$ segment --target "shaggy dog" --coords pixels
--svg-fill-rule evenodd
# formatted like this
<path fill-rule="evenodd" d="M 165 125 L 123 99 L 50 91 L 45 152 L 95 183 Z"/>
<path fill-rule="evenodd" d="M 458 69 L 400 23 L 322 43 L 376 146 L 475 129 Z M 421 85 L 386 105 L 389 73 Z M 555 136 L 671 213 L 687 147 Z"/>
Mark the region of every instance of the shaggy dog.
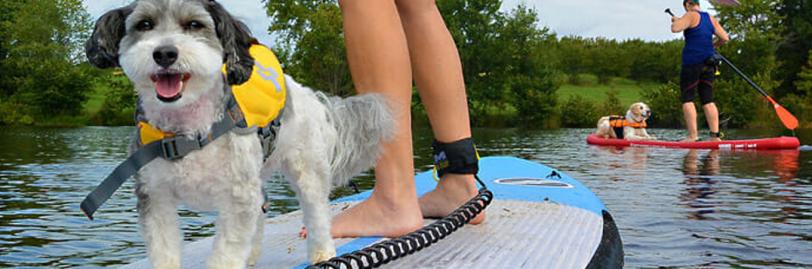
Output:
<path fill-rule="evenodd" d="M 260 138 L 253 131 L 246 134 L 232 131 L 178 160 L 155 159 L 142 168 L 136 176 L 139 222 L 153 268 L 180 268 L 182 239 L 178 224 L 177 208 L 181 203 L 195 209 L 218 211 L 217 230 L 213 251 L 208 261 L 209 268 L 242 268 L 255 262 L 260 254 L 264 223 L 261 208 L 264 198 L 261 185 L 274 172 L 282 172 L 297 194 L 304 216 L 303 222 L 309 233 L 307 245 L 310 262 L 323 261 L 335 256 L 335 247 L 330 232 L 329 194 L 332 187 L 371 167 L 378 157 L 381 141 L 390 139 L 393 134 L 393 120 L 385 101 L 378 95 L 363 95 L 344 99 L 327 97 L 302 86 L 286 75 L 287 98 L 279 130 L 270 156 L 264 162 Z M 248 50 L 253 39 L 246 26 L 232 16 L 215 0 L 137 0 L 130 5 L 110 11 L 100 18 L 86 48 L 90 63 L 102 68 L 121 67 L 137 91 L 142 120 L 163 131 L 191 137 L 206 137 L 223 113 L 227 86 L 243 84 L 252 74 L 255 63 Z"/>
<path fill-rule="evenodd" d="M 648 134 L 646 130 L 646 120 L 650 117 L 651 113 L 649 106 L 642 102 L 638 102 L 631 105 L 627 111 L 625 117 L 609 116 L 603 117 L 598 121 L 596 134 L 605 138 L 618 138 L 618 134 L 615 130 L 622 128 L 622 138 L 629 140 L 656 140 L 657 138 Z"/>

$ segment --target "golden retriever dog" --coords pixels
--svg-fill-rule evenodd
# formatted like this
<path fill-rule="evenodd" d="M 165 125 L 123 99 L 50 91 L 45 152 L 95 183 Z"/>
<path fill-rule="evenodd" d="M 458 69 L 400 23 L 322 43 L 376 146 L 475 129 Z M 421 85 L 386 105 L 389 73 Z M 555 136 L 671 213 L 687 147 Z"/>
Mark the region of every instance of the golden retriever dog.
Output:
<path fill-rule="evenodd" d="M 633 140 L 656 140 L 657 138 L 648 134 L 646 130 L 646 121 L 651 115 L 651 111 L 648 105 L 638 101 L 630 106 L 625 116 L 609 116 L 603 117 L 598 121 L 596 134 L 606 138 Z"/>

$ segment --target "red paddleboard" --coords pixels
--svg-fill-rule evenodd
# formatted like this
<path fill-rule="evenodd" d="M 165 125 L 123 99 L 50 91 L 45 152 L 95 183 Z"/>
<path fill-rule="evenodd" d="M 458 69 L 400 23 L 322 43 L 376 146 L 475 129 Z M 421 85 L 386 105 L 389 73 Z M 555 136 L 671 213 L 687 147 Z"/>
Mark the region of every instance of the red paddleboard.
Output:
<path fill-rule="evenodd" d="M 800 141 L 795 137 L 782 137 L 761 139 L 743 140 L 728 140 L 716 142 L 708 141 L 688 142 L 666 141 L 634 141 L 619 139 L 607 139 L 593 134 L 588 136 L 587 143 L 593 145 L 621 147 L 651 147 L 674 148 L 699 149 L 747 150 L 768 150 L 791 149 L 798 149 L 800 146 Z"/>

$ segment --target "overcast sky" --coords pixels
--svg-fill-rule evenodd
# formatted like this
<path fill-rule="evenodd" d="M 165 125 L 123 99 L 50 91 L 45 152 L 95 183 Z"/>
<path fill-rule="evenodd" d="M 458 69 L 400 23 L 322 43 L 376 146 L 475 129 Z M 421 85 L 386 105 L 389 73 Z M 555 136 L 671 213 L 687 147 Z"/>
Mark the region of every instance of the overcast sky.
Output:
<path fill-rule="evenodd" d="M 540 25 L 548 27 L 559 35 L 574 35 L 588 37 L 605 37 L 622 40 L 636 38 L 660 41 L 679 38 L 682 34 L 671 34 L 670 29 L 670 19 L 664 12 L 665 8 L 671 8 L 677 16 L 681 16 L 684 12 L 681 0 L 504 0 L 502 10 L 508 10 L 521 3 L 536 9 L 539 13 Z M 711 6 L 707 0 L 701 0 L 701 6 L 712 13 Z"/>
<path fill-rule="evenodd" d="M 683 12 L 680 0 L 504 0 L 503 10 L 510 10 L 521 2 L 539 11 L 540 25 L 548 27 L 561 36 L 572 35 L 591 37 L 604 37 L 621 40 L 635 38 L 658 41 L 680 38 L 679 34 L 670 34 L 670 20 L 663 12 L 665 8 L 671 8 L 680 16 Z M 254 34 L 262 43 L 273 45 L 273 41 L 267 33 L 268 21 L 264 8 L 259 0 L 219 0 L 223 5 L 233 14 L 248 24 Z M 97 18 L 107 10 L 125 5 L 132 0 L 83 0 L 93 18 Z M 706 10 L 710 6 L 706 0 L 702 0 L 702 5 Z"/>

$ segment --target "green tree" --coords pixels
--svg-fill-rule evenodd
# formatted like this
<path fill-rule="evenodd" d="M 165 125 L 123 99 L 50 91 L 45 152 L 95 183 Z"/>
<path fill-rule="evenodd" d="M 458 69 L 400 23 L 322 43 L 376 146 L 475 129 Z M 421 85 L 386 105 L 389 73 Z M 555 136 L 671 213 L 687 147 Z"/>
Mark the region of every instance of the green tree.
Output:
<path fill-rule="evenodd" d="M 534 126 L 548 126 L 550 118 L 556 107 L 557 98 L 555 92 L 558 88 L 553 79 L 553 73 L 544 60 L 544 44 L 555 38 L 548 35 L 548 29 L 536 27 L 538 16 L 535 10 L 530 9 L 523 5 L 521 5 L 499 19 L 503 21 L 498 29 L 498 46 L 502 48 L 500 54 L 494 55 L 503 60 L 501 68 L 495 69 L 495 75 L 506 79 L 501 82 L 507 88 L 512 97 L 511 102 L 518 112 L 518 116 L 524 124 L 530 124 Z"/>
<path fill-rule="evenodd" d="M 552 56 L 545 51 L 545 46 L 556 40 L 547 28 L 537 27 L 538 17 L 536 11 L 521 5 L 508 12 L 499 11 L 502 3 L 498 0 L 445 0 L 436 2 L 459 49 L 472 115 L 487 115 L 493 110 L 503 111 L 511 107 L 517 110 L 518 116 L 523 122 L 537 126 L 544 123 L 553 112 L 556 106 L 555 92 L 558 86 L 554 83 L 553 74 L 545 57 Z"/>
<path fill-rule="evenodd" d="M 812 51 L 810 51 L 806 65 L 803 68 L 801 72 L 799 72 L 797 81 L 796 82 L 796 86 L 798 90 L 797 93 L 812 98 Z"/>
<path fill-rule="evenodd" d="M 740 0 L 738 5 L 719 5 L 715 6 L 718 16 L 720 22 L 731 35 L 732 39 L 750 39 L 752 34 L 758 34 L 760 38 L 766 35 L 768 39 L 774 40 L 778 39 L 783 29 L 782 22 L 782 16 L 778 13 L 776 9 L 784 0 Z"/>
<path fill-rule="evenodd" d="M 7 1 L 0 1 L 0 102 L 9 97 L 14 92 L 12 84 L 12 80 L 10 75 L 11 67 L 7 61 L 12 44 L 12 37 L 11 35 L 17 12 L 21 7 L 24 1 L 20 0 L 9 0 Z"/>
<path fill-rule="evenodd" d="M 812 120 L 812 52 L 810 52 L 806 64 L 798 75 L 795 85 L 797 90 L 793 93 L 789 94 L 784 98 L 782 100 L 782 104 L 786 106 L 786 108 L 797 116 L 800 121 L 808 126 Z"/>
<path fill-rule="evenodd" d="M 680 56 L 681 52 L 682 42 L 677 40 L 665 42 L 648 42 L 640 40 L 631 40 L 620 43 L 620 48 L 627 54 L 622 56 L 631 60 L 630 72 L 628 77 L 634 80 L 665 83 L 669 81 L 676 81 L 680 72 L 681 60 Z"/>
<path fill-rule="evenodd" d="M 652 116 L 647 122 L 649 126 L 653 127 L 674 128 L 683 128 L 683 112 L 679 101 L 680 91 L 678 84 L 671 82 L 652 89 L 648 89 L 642 93 L 644 102 L 654 109 Z"/>
<path fill-rule="evenodd" d="M 502 82 L 505 78 L 501 76 L 509 61 L 499 46 L 505 44 L 500 42 L 497 30 L 503 25 L 502 12 L 500 12 L 501 0 L 440 0 L 437 5 L 454 39 L 460 53 L 469 101 L 469 106 L 473 115 L 486 115 L 491 108 L 503 108 L 508 94 L 508 89 Z"/>
<path fill-rule="evenodd" d="M 95 125 L 110 126 L 132 126 L 134 123 L 135 105 L 137 102 L 137 95 L 131 82 L 123 73 L 121 70 L 101 70 L 96 80 L 97 87 L 105 90 L 105 98 L 100 109 L 90 116 L 90 123 Z"/>
<path fill-rule="evenodd" d="M 781 16 L 783 28 L 778 48 L 776 52 L 777 59 L 781 64 L 777 76 L 782 82 L 780 89 L 779 94 L 794 93 L 803 89 L 797 89 L 797 81 L 803 79 L 798 76 L 805 64 L 804 60 L 808 58 L 812 49 L 812 2 L 805 0 L 782 0 L 775 8 L 777 13 Z"/>
<path fill-rule="evenodd" d="M 561 116 L 562 126 L 570 128 L 592 128 L 596 127 L 597 121 L 602 116 L 595 107 L 599 106 L 594 102 L 588 100 L 579 95 L 571 95 L 561 104 Z"/>
<path fill-rule="evenodd" d="M 591 57 L 586 57 L 587 53 L 586 43 L 584 39 L 580 37 L 570 37 L 562 37 L 557 43 L 557 50 L 559 57 L 558 64 L 558 68 L 568 75 L 570 84 L 580 85 L 579 76 L 581 74 L 587 72 L 587 66 L 591 65 Z"/>
<path fill-rule="evenodd" d="M 16 12 L 3 25 L 4 39 L 7 50 L 2 66 L 4 77 L 3 82 L 4 92 L 7 97 L 2 100 L 5 107 L 15 107 L 23 109 L 23 113 L 33 116 L 77 115 L 81 110 L 92 81 L 88 67 L 77 64 L 81 59 L 81 48 L 91 24 L 89 15 L 84 11 L 81 0 L 55 0 L 51 1 L 19 1 Z"/>
<path fill-rule="evenodd" d="M 271 25 L 269 29 L 271 33 L 280 37 L 278 52 L 287 72 L 296 78 L 301 84 L 340 96 L 346 96 L 354 93 L 348 65 L 346 59 L 346 49 L 344 45 L 341 13 L 336 1 L 294 0 L 269 1 L 263 0 L 267 8 L 267 12 L 271 19 Z"/>

